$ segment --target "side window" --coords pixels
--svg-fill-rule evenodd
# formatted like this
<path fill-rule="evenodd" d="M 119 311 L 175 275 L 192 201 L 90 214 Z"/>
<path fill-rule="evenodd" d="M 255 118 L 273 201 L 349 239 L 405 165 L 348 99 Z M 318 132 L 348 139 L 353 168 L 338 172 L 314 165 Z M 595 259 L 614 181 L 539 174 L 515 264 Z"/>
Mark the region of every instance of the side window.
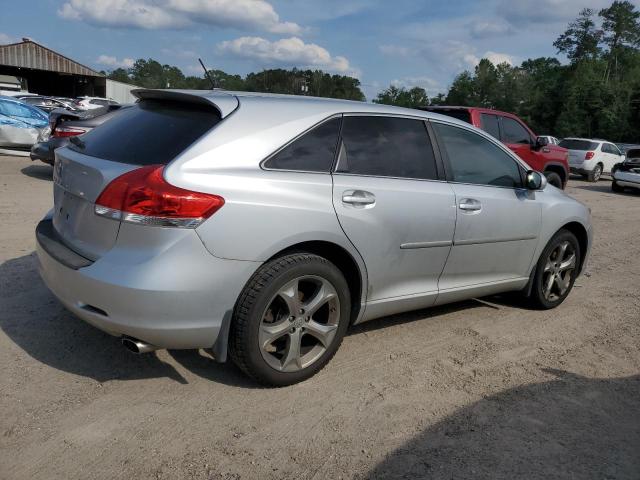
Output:
<path fill-rule="evenodd" d="M 325 122 L 314 128 L 288 145 L 265 162 L 265 167 L 272 169 L 294 170 L 314 172 L 330 172 L 335 156 L 340 126 L 340 118 L 335 118 Z"/>
<path fill-rule="evenodd" d="M 452 180 L 456 182 L 506 187 L 522 187 L 522 182 L 520 172 L 520 168 L 515 160 L 500 148 L 485 138 L 468 130 L 434 122 L 433 126 L 439 138 L 439 144 L 445 151 L 451 171 Z"/>
<path fill-rule="evenodd" d="M 531 140 L 529 132 L 518 122 L 516 120 L 506 117 L 502 117 L 503 133 L 503 142 L 509 144 L 530 144 Z"/>
<path fill-rule="evenodd" d="M 604 143 L 601 146 L 601 151 L 604 153 L 612 153 L 612 152 L 608 144 Z"/>
<path fill-rule="evenodd" d="M 495 115 L 481 113 L 481 128 L 488 133 L 493 136 L 497 139 L 500 139 L 500 134 L 498 117 Z"/>
<path fill-rule="evenodd" d="M 424 179 L 438 179 L 433 148 L 424 122 L 420 120 L 378 116 L 348 116 L 343 119 L 342 136 L 342 143 L 337 170 L 338 172 L 364 175 Z"/>

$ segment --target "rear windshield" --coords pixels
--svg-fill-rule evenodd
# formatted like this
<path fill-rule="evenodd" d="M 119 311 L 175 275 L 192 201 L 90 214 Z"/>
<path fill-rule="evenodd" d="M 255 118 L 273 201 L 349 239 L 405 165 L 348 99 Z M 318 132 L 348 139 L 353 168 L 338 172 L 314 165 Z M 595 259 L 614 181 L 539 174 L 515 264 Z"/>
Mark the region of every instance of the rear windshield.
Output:
<path fill-rule="evenodd" d="M 87 155 L 117 162 L 136 165 L 167 164 L 220 121 L 220 116 L 215 108 L 186 103 L 151 100 L 144 100 L 129 108 L 120 110 L 112 118 L 93 130 L 72 141 L 70 148 Z"/>
<path fill-rule="evenodd" d="M 594 142 L 591 142 L 587 140 L 581 140 L 565 139 L 560 142 L 559 146 L 563 147 L 570 150 L 583 150 L 581 151 L 596 150 L 598 147 L 598 143 Z"/>
<path fill-rule="evenodd" d="M 430 109 L 431 112 L 440 114 L 455 118 L 471 124 L 471 116 L 469 111 L 464 109 Z"/>

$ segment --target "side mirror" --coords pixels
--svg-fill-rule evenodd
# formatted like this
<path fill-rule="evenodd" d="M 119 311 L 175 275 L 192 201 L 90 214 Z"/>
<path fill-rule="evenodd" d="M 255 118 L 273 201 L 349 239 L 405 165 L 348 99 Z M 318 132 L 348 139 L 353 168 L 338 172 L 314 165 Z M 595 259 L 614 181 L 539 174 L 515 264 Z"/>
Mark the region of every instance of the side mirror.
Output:
<path fill-rule="evenodd" d="M 545 176 L 541 173 L 536 171 L 531 170 L 526 173 L 525 181 L 525 185 L 527 189 L 532 190 L 543 190 L 547 185 L 547 180 Z"/>

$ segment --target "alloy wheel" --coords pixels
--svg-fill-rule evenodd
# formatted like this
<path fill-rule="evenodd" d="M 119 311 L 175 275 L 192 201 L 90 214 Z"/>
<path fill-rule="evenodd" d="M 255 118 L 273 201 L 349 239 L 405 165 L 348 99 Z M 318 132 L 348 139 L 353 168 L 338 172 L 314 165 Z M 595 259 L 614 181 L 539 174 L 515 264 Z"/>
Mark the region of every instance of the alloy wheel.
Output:
<path fill-rule="evenodd" d="M 594 181 L 598 181 L 600 178 L 602 174 L 602 167 L 599 166 L 601 165 L 596 165 L 593 172 L 593 177 Z"/>
<path fill-rule="evenodd" d="M 284 372 L 295 372 L 310 366 L 322 356 L 332 343 L 336 335 L 340 318 L 340 302 L 334 286 L 327 280 L 318 276 L 303 276 L 293 279 L 282 286 L 270 301 L 262 316 L 258 337 L 261 354 L 266 362 L 274 369 Z"/>
<path fill-rule="evenodd" d="M 547 301 L 554 302 L 563 297 L 571 285 L 572 276 L 577 264 L 577 259 L 575 249 L 569 241 L 563 241 L 551 251 L 548 258 L 543 271 L 542 284 L 542 291 L 544 296 Z"/>

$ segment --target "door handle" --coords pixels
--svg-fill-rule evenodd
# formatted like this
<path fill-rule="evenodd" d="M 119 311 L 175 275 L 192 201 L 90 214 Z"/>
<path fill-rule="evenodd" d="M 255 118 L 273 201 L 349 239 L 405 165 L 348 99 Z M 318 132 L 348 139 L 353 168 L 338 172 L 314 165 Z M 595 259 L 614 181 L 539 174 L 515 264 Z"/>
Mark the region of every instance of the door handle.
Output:
<path fill-rule="evenodd" d="M 460 209 L 466 211 L 480 211 L 482 207 L 481 203 L 477 200 L 468 198 L 465 198 L 460 201 L 459 206 Z"/>
<path fill-rule="evenodd" d="M 375 195 L 369 192 L 360 190 L 350 190 L 343 192 L 342 198 L 342 202 L 346 204 L 352 205 L 358 207 L 363 207 L 375 204 Z"/>

